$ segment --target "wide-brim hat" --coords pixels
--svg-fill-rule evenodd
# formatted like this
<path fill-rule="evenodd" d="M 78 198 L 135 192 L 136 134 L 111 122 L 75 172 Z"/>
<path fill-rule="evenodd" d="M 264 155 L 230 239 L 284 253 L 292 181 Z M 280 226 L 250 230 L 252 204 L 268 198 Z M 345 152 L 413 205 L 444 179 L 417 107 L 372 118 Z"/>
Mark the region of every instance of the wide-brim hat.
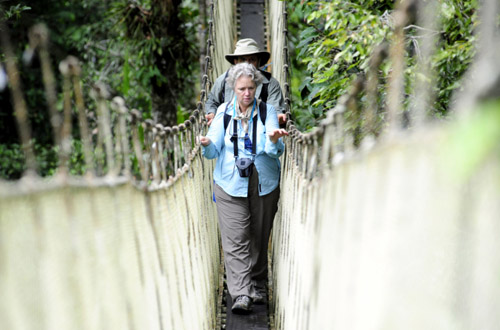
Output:
<path fill-rule="evenodd" d="M 260 65 L 263 65 L 267 63 L 270 57 L 270 53 L 266 51 L 261 51 L 258 46 L 255 40 L 248 38 L 240 39 L 237 43 L 233 54 L 229 54 L 225 55 L 226 60 L 232 64 L 234 64 L 234 61 L 237 57 L 242 56 L 251 55 L 255 55 L 259 56 L 260 60 Z"/>

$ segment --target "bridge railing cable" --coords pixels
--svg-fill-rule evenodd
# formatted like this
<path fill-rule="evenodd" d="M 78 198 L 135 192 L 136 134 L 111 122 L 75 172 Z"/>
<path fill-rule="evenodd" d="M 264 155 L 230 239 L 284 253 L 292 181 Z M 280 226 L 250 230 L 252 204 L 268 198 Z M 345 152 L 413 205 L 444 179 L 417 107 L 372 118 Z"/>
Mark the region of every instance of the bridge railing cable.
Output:
<path fill-rule="evenodd" d="M 280 17 L 280 32 L 284 37 L 273 37 L 279 41 L 279 60 L 272 59 L 280 65 L 273 73 L 282 84 L 288 118 L 287 128 L 290 132 L 292 142 L 298 149 L 305 150 L 304 144 L 318 145 L 314 159 L 323 164 L 335 162 L 345 157 L 346 153 L 361 149 L 373 148 L 377 140 L 382 143 L 405 130 L 413 130 L 430 121 L 430 109 L 437 93 L 425 79 L 418 79 L 411 92 L 405 92 L 404 73 L 406 66 L 405 44 L 408 40 L 407 31 L 412 28 L 418 28 L 426 31 L 426 36 L 420 39 L 421 46 L 415 46 L 418 50 L 414 60 L 418 63 L 415 69 L 430 80 L 436 75 L 428 59 L 436 52 L 438 30 L 436 15 L 437 11 L 436 4 L 420 4 L 416 1 L 406 1 L 400 3 L 398 8 L 391 14 L 394 25 L 393 33 L 389 40 L 382 43 L 373 51 L 367 73 L 358 75 L 347 93 L 337 100 L 337 105 L 326 113 L 326 118 L 316 127 L 309 132 L 302 132 L 296 127 L 291 112 L 290 74 L 291 70 L 287 37 L 287 14 L 285 4 Z M 472 93 L 457 93 L 450 113 L 454 113 L 473 108 L 473 103 L 465 100 L 478 99 L 470 95 L 480 94 L 478 86 L 485 79 L 465 79 Z M 492 58 L 497 40 L 494 32 L 495 24 L 480 24 L 484 32 L 479 33 L 481 42 L 491 45 L 491 51 L 486 47 L 482 47 L 479 56 Z M 390 61 L 391 69 L 386 83 L 380 79 L 381 65 Z M 480 8 L 484 16 L 490 17 L 492 12 L 496 12 L 495 5 L 488 1 Z M 490 69 L 494 77 L 499 76 L 493 65 L 487 66 L 487 60 L 478 61 L 476 67 L 486 70 Z M 325 129 L 330 126 L 335 133 L 332 139 L 324 138 Z M 320 150 L 323 142 L 328 142 L 332 151 Z M 301 168 L 307 165 L 300 156 L 297 161 Z M 381 95 L 382 83 L 387 91 L 387 95 Z M 471 75 L 478 70 L 469 70 Z M 484 19 L 485 23 L 492 20 Z M 495 85 L 491 83 L 490 90 Z M 308 172 L 305 167 L 302 172 Z"/>
<path fill-rule="evenodd" d="M 5 26 L 0 26 L 0 34 L 18 130 L 26 161 L 25 171 L 21 179 L 16 181 L 0 181 L 0 256 L 0 329 L 214 329 L 217 324 L 220 253 L 215 210 L 210 191 L 206 189 L 212 182 L 213 164 L 202 159 L 197 137 L 206 131 L 203 107 L 220 59 L 214 58 L 215 48 L 224 46 L 214 30 L 227 3 L 215 2 L 210 5 L 206 55 L 198 105 L 185 122 L 170 128 L 150 120 L 144 119 L 140 109 L 130 109 L 123 97 L 111 95 L 105 84 L 95 83 L 89 92 L 81 86 L 82 64 L 74 57 L 69 57 L 59 64 L 62 81 L 62 111 L 57 111 L 56 75 L 51 68 L 48 44 L 49 35 L 46 26 L 36 25 L 30 32 L 30 48 L 24 53 L 27 61 L 38 55 L 40 59 L 50 120 L 58 159 L 58 167 L 52 176 L 40 177 L 32 136 L 27 104 L 24 98 L 17 63 Z M 69 159 L 75 155 L 82 158 L 81 172 L 70 164 Z M 84 101 L 86 92 L 93 98 L 95 111 L 89 111 Z M 81 152 L 74 149 L 74 140 L 81 141 Z M 74 121 L 79 129 L 71 128 Z"/>
<path fill-rule="evenodd" d="M 55 75 L 51 67 L 49 49 L 49 32 L 44 24 L 40 24 L 29 30 L 30 46 L 24 55 L 26 61 L 31 61 L 35 55 L 40 58 L 43 78 L 54 142 L 57 147 L 59 163 L 58 176 L 68 175 L 68 157 L 71 150 L 71 118 L 73 114 L 72 104 L 76 106 L 80 136 L 83 146 L 84 174 L 90 177 L 115 176 L 136 174 L 135 179 L 154 186 L 174 180 L 181 174 L 185 165 L 190 163 L 197 151 L 195 137 L 207 128 L 204 124 L 204 105 L 214 79 L 228 64 L 218 58 L 214 58 L 215 52 L 223 54 L 232 41 L 231 33 L 225 34 L 224 21 L 231 17 L 232 6 L 211 2 L 206 45 L 207 53 L 205 57 L 201 79 L 201 88 L 196 108 L 185 122 L 173 127 L 167 127 L 149 120 L 144 120 L 139 109 L 129 109 L 121 96 L 112 97 L 106 85 L 97 82 L 92 88 L 90 93 L 96 105 L 96 114 L 89 113 L 84 103 L 84 92 L 81 85 L 81 65 L 77 58 L 70 56 L 60 63 L 59 69 L 63 77 L 64 111 L 60 112 L 56 110 L 56 88 Z M 13 101 L 23 149 L 26 156 L 27 173 L 36 174 L 36 168 L 30 124 L 28 120 L 27 109 L 19 79 L 19 72 L 7 33 L 2 33 L 2 46 L 6 53 L 6 67 L 13 96 Z M 139 134 L 123 135 L 128 133 L 133 126 Z M 130 150 L 135 150 L 132 154 L 137 157 L 131 165 Z M 166 165 L 163 169 L 158 168 L 159 163 Z M 216 28 L 222 36 L 216 37 Z M 162 145 L 163 155 L 158 152 Z M 141 157 L 137 156 L 140 148 Z"/>
<path fill-rule="evenodd" d="M 288 117 L 287 127 L 293 140 L 294 149 L 307 150 L 306 155 L 300 157 L 296 160 L 304 175 L 310 178 L 319 172 L 311 171 L 312 168 L 320 169 L 315 163 L 326 165 L 341 160 L 347 152 L 352 152 L 361 146 L 372 147 L 376 138 L 400 131 L 404 125 L 402 105 L 404 63 L 405 59 L 404 48 L 404 28 L 414 21 L 416 13 L 416 2 L 406 0 L 394 14 L 396 22 L 392 42 L 382 44 L 373 52 L 367 76 L 360 74 L 352 84 L 347 94 L 339 98 L 336 107 L 327 112 L 326 117 L 317 127 L 308 132 L 302 132 L 296 127 L 291 112 L 290 70 L 289 52 L 287 42 L 287 16 L 286 7 L 283 13 L 283 40 L 282 53 L 283 88 Z M 385 110 L 380 106 L 379 83 L 379 72 L 381 64 L 389 59 L 393 66 L 388 85 L 387 106 Z M 332 138 L 325 138 L 324 133 L 328 126 L 333 132 Z M 322 150 L 321 144 L 327 142 L 331 151 Z M 361 95 L 366 95 L 367 104 L 361 104 Z"/>
<path fill-rule="evenodd" d="M 405 93 L 405 33 L 416 26 L 427 31 L 417 61 L 417 70 L 430 79 L 436 75 L 427 61 L 435 51 L 439 28 L 435 2 L 402 1 L 392 14 L 394 28 L 391 38 L 374 50 L 368 72 L 356 79 L 346 95 L 341 97 L 318 126 L 309 132 L 299 131 L 289 113 L 285 153 L 282 159 L 281 193 L 279 210 L 273 226 L 272 249 L 272 326 L 277 329 L 361 329 L 494 328 L 500 318 L 492 311 L 500 309 L 496 281 L 500 259 L 494 252 L 500 248 L 494 237 L 499 234 L 498 217 L 500 210 L 497 200 L 500 195 L 498 154 L 491 148 L 479 158 L 467 144 L 471 143 L 481 149 L 477 141 L 473 143 L 473 123 L 478 123 L 481 114 L 498 118 L 484 110 L 478 102 L 498 99 L 498 58 L 500 43 L 498 36 L 498 3 L 494 0 L 481 2 L 481 22 L 478 55 L 466 80 L 466 88 L 456 96 L 450 119 L 443 122 L 431 121 L 429 111 L 436 95 L 431 82 L 418 84 L 412 93 Z M 286 42 L 286 3 L 269 1 L 276 9 L 271 15 L 273 55 L 279 50 L 280 61 L 273 57 L 274 75 L 280 82 L 289 107 L 294 107 L 290 99 L 288 49 Z M 381 66 L 389 61 L 391 65 L 386 94 L 381 95 Z M 475 165 L 471 167 L 470 157 L 475 158 Z"/>

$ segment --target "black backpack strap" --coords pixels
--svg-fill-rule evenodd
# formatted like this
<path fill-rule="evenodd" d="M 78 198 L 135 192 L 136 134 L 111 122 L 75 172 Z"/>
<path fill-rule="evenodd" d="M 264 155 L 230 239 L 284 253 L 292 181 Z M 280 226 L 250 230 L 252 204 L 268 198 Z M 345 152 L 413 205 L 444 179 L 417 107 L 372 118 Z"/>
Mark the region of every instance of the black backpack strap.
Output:
<path fill-rule="evenodd" d="M 237 123 L 235 119 L 233 122 L 233 134 L 230 139 L 233 142 L 234 154 L 236 158 L 238 156 L 237 139 Z M 227 110 L 229 106 L 229 101 L 225 109 L 224 116 L 223 121 L 224 119 L 224 136 L 225 136 L 227 128 L 232 117 L 232 116 L 227 113 Z"/>
<path fill-rule="evenodd" d="M 237 122 L 235 118 L 233 121 L 233 133 L 230 139 L 233 143 L 233 148 L 234 156 L 237 157 L 238 155 L 237 138 L 238 140 L 237 129 Z M 225 109 L 224 114 L 224 119 L 223 117 L 224 123 L 224 136 L 226 133 L 226 131 L 232 116 L 227 113 L 227 110 L 229 106 L 229 102 L 228 102 Z"/>
<path fill-rule="evenodd" d="M 224 136 L 226 133 L 226 131 L 232 116 L 231 115 L 227 113 L 228 105 L 229 107 L 229 101 L 227 105 L 224 113 L 224 119 L 223 117 L 224 123 Z"/>
<path fill-rule="evenodd" d="M 262 86 L 261 92 L 259 97 L 263 102 L 267 102 L 268 96 L 268 87 L 269 83 L 264 83 Z M 259 70 L 267 79 L 269 82 L 272 77 L 271 73 L 268 72 L 263 70 Z"/>
<path fill-rule="evenodd" d="M 237 158 L 238 156 L 238 140 L 237 125 L 237 121 L 235 118 L 233 121 L 233 136 L 232 134 L 231 140 L 233 143 L 233 149 L 234 157 Z"/>
<path fill-rule="evenodd" d="M 267 104 L 265 102 L 261 101 L 259 105 L 259 115 L 262 123 L 265 127 L 265 123 L 267 115 Z"/>
<path fill-rule="evenodd" d="M 226 79 L 228 75 L 229 69 L 225 74 L 222 86 L 222 89 L 220 93 L 219 92 L 220 104 L 221 104 L 225 102 L 225 91 Z"/>
<path fill-rule="evenodd" d="M 272 75 L 270 72 L 263 70 L 258 70 L 269 80 L 271 79 Z"/>
<path fill-rule="evenodd" d="M 238 156 L 238 148 L 237 143 L 238 139 L 237 126 L 237 121 L 235 118 L 233 121 L 233 134 L 232 134 L 230 139 L 233 143 L 233 149 L 234 157 L 237 158 Z M 232 116 L 227 113 L 227 110 L 229 106 L 229 102 L 228 101 L 224 114 L 224 136 L 226 133 L 226 131 Z"/>
<path fill-rule="evenodd" d="M 264 83 L 261 90 L 260 97 L 261 101 L 266 102 L 267 102 L 268 94 L 268 83 Z"/>
<path fill-rule="evenodd" d="M 252 154 L 255 158 L 256 152 L 256 148 L 257 142 L 256 144 L 257 136 L 257 120 L 254 120 L 253 123 L 252 146 Z"/>

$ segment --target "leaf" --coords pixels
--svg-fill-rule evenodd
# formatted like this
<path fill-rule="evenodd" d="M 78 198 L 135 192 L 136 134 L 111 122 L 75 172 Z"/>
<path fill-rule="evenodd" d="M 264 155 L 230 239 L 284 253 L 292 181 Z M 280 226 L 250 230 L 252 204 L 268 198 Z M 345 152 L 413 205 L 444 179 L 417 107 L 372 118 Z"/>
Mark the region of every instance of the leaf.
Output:
<path fill-rule="evenodd" d="M 474 115 L 466 121 L 461 121 L 456 124 L 448 141 L 443 147 L 443 151 L 449 164 L 448 167 L 453 170 L 458 177 L 462 179 L 467 179 L 488 157 L 492 156 L 500 159 L 500 101 L 493 101 L 484 104 L 474 111 Z"/>
<path fill-rule="evenodd" d="M 123 68 L 122 75 L 122 86 L 121 91 L 123 95 L 124 96 L 128 96 L 128 95 L 130 88 L 130 80 L 129 76 L 130 74 L 129 55 L 128 50 L 125 55 Z"/>

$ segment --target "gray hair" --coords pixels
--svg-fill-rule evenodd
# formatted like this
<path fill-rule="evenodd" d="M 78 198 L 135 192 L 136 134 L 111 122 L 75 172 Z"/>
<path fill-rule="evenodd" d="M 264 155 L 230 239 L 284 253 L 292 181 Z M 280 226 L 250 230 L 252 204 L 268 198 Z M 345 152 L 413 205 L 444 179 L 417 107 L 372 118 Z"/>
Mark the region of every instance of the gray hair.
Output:
<path fill-rule="evenodd" d="M 237 80 L 242 76 L 250 77 L 254 83 L 258 86 L 264 81 L 264 77 L 262 73 L 258 70 L 251 64 L 244 62 L 235 65 L 231 67 L 229 71 L 226 79 L 226 83 L 234 90 L 235 85 Z"/>

